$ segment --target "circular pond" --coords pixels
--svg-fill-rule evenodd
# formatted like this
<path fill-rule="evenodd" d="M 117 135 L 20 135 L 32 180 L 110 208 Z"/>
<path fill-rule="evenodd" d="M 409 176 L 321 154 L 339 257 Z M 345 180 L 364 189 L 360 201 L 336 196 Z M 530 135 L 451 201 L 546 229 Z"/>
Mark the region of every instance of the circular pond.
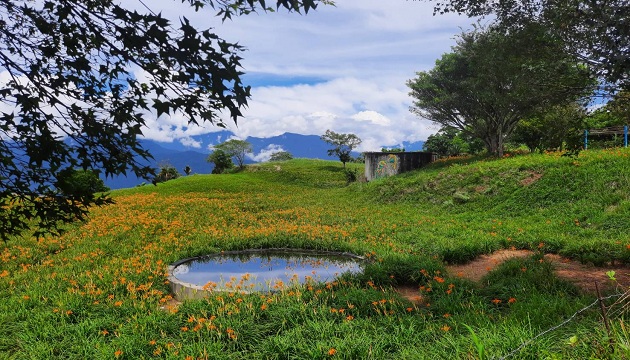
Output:
<path fill-rule="evenodd" d="M 214 291 L 243 292 L 258 292 L 277 291 L 292 285 L 314 282 L 324 282 L 331 281 L 346 273 L 359 273 L 362 269 L 363 257 L 346 253 L 285 249 L 265 249 L 228 252 L 182 260 L 175 263 L 169 267 L 169 280 L 173 291 L 178 299 L 201 298 Z"/>

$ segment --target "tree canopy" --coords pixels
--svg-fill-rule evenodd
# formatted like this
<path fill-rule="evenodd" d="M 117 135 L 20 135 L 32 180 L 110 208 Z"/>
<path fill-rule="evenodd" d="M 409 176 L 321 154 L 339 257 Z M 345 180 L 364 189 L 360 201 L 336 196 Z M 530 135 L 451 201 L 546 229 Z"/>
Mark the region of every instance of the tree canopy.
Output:
<path fill-rule="evenodd" d="M 286 151 L 279 151 L 272 154 L 271 155 L 269 161 L 275 162 L 278 161 L 285 161 L 293 159 L 293 155 L 290 152 Z"/>
<path fill-rule="evenodd" d="M 511 141 L 517 144 L 525 144 L 531 152 L 537 151 L 542 152 L 546 150 L 560 150 L 566 147 L 571 149 L 582 145 L 582 135 L 585 125 L 584 121 L 586 114 L 584 107 L 576 103 L 572 103 L 564 106 L 556 106 L 537 114 L 531 116 L 520 121 L 514 131 Z"/>
<path fill-rule="evenodd" d="M 471 138 L 469 134 L 466 134 L 461 131 L 454 128 L 446 127 L 442 127 L 437 133 L 429 136 L 423 146 L 423 150 L 436 153 L 441 156 L 455 156 L 463 154 L 475 154 L 483 151 L 484 147 L 482 142 L 478 139 Z"/>
<path fill-rule="evenodd" d="M 214 167 L 211 174 L 220 174 L 228 170 L 233 168 L 234 166 L 231 156 L 230 156 L 220 149 L 216 149 L 208 156 L 207 161 L 213 163 L 214 163 Z"/>
<path fill-rule="evenodd" d="M 337 156 L 342 163 L 344 168 L 345 168 L 347 162 L 352 161 L 351 151 L 363 142 L 357 135 L 353 134 L 336 133 L 328 129 L 320 138 L 327 143 L 334 147 L 331 149 L 327 150 L 328 156 Z"/>
<path fill-rule="evenodd" d="M 4 239 L 31 226 L 34 219 L 42 230 L 53 230 L 61 223 L 83 218 L 89 206 L 107 203 L 106 197 L 59 192 L 60 175 L 76 168 L 98 171 L 108 177 L 132 172 L 150 181 L 155 174 L 145 161 L 151 157 L 138 141 L 147 117 L 183 113 L 192 125 L 204 122 L 224 126 L 221 114 L 225 114 L 236 123 L 250 95 L 250 88 L 242 83 L 240 66 L 242 46 L 222 39 L 210 29 L 197 29 L 184 17 L 175 25 L 160 14 L 129 9 L 114 0 L 45 0 L 33 2 L 0 1 L 0 219 L 0 236 Z M 264 0 L 181 0 L 196 10 L 209 7 L 224 19 L 253 12 L 282 9 L 306 13 L 329 0 L 276 0 L 273 8 Z"/>
<path fill-rule="evenodd" d="M 630 89 L 628 90 L 620 91 L 609 101 L 606 104 L 602 109 L 610 114 L 617 119 L 617 123 L 612 125 L 625 125 L 630 124 Z"/>
<path fill-rule="evenodd" d="M 444 55 L 436 62 L 436 66 L 430 71 L 417 73 L 417 77 L 408 82 L 414 102 L 412 112 L 446 127 L 457 129 L 476 138 L 483 140 L 489 153 L 503 156 L 503 145 L 519 121 L 542 109 L 571 102 L 591 93 L 593 81 L 585 67 L 579 65 L 571 55 L 565 52 L 561 41 L 551 36 L 540 26 L 529 26 L 507 34 L 492 28 L 485 29 L 479 28 L 471 32 L 462 34 L 452 52 Z"/>
<path fill-rule="evenodd" d="M 219 150 L 225 153 L 228 157 L 236 159 L 236 163 L 241 169 L 244 167 L 244 163 L 246 159 L 246 155 L 252 153 L 252 144 L 244 140 L 232 139 L 218 145 L 214 146 L 215 150 Z"/>
<path fill-rule="evenodd" d="M 435 2 L 434 13 L 442 14 L 449 12 L 464 13 L 470 16 L 490 16 L 498 26 L 507 31 L 512 31 L 532 23 L 542 24 L 547 30 L 564 41 L 567 50 L 584 61 L 601 78 L 603 87 L 613 92 L 620 88 L 629 89 L 630 82 L 630 2 L 623 0 L 506 0 L 499 1 L 489 0 L 429 0 Z"/>

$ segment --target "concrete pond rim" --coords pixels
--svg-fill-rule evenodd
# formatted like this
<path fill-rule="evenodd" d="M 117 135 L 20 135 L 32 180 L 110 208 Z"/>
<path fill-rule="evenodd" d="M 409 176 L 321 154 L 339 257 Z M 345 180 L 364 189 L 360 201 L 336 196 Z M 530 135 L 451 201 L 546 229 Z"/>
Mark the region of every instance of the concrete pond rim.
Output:
<path fill-rule="evenodd" d="M 259 249 L 249 249 L 229 251 L 224 251 L 182 259 L 175 262 L 168 266 L 168 279 L 171 290 L 177 300 L 183 300 L 204 298 L 214 293 L 221 292 L 230 292 L 251 293 L 262 292 L 257 290 L 209 290 L 199 285 L 183 281 L 176 276 L 175 269 L 179 266 L 187 263 L 224 256 L 253 255 L 278 254 L 316 256 L 344 257 L 356 261 L 358 264 L 370 262 L 366 257 L 347 252 L 306 249 L 292 248 L 261 248 Z"/>

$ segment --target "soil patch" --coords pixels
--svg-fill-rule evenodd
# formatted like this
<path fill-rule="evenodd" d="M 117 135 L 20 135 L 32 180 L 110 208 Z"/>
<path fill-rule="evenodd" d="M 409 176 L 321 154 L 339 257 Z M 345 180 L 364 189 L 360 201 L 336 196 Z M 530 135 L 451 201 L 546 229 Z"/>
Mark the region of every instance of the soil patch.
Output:
<path fill-rule="evenodd" d="M 573 260 L 567 259 L 555 254 L 546 254 L 544 257 L 545 261 L 549 261 L 554 265 L 557 276 L 573 283 L 587 293 L 596 294 L 596 281 L 601 291 L 605 288 L 609 290 L 615 286 L 622 286 L 624 290 L 630 287 L 630 267 L 626 266 L 613 266 L 599 267 L 583 264 Z M 489 272 L 504 261 L 512 258 L 532 256 L 534 252 L 527 250 L 500 250 L 488 255 L 483 255 L 466 264 L 447 266 L 447 270 L 451 275 L 466 278 L 474 281 L 478 281 Z M 611 282 L 606 274 L 609 271 L 615 271 L 616 283 Z"/>
<path fill-rule="evenodd" d="M 618 286 L 623 291 L 630 289 L 630 266 L 610 266 L 598 267 L 585 264 L 565 258 L 555 254 L 545 254 L 544 259 L 554 265 L 556 276 L 571 282 L 588 294 L 596 294 L 596 283 L 601 291 L 609 291 Z M 503 262 L 512 258 L 521 258 L 531 256 L 535 252 L 528 250 L 507 250 L 503 249 L 487 255 L 482 255 L 467 264 L 446 266 L 447 270 L 450 275 L 464 278 L 478 282 L 487 274 Z M 423 304 L 423 298 L 416 287 L 402 286 L 395 289 L 401 296 L 415 305 Z M 616 282 L 611 282 L 606 272 L 614 270 Z"/>
<path fill-rule="evenodd" d="M 524 178 L 520 183 L 524 186 L 528 186 L 539 180 L 542 176 L 543 175 L 534 171 L 528 171 L 528 177 Z"/>
<path fill-rule="evenodd" d="M 420 294 L 417 286 L 399 286 L 394 290 L 402 297 L 406 299 L 413 304 L 417 306 L 423 304 L 423 298 Z"/>

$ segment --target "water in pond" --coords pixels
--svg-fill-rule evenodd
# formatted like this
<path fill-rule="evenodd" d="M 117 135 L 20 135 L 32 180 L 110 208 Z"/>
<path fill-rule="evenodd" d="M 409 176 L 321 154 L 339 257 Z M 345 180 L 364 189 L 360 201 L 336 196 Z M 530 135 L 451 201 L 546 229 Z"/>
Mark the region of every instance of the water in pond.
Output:
<path fill-rule="evenodd" d="M 172 275 L 181 281 L 204 287 L 206 290 L 229 291 L 269 291 L 279 290 L 290 285 L 299 283 L 332 281 L 343 273 L 357 273 L 361 271 L 360 259 L 354 257 L 341 255 L 318 253 L 276 251 L 274 252 L 260 252 L 229 254 L 223 254 L 197 258 L 179 265 L 174 268 Z"/>

